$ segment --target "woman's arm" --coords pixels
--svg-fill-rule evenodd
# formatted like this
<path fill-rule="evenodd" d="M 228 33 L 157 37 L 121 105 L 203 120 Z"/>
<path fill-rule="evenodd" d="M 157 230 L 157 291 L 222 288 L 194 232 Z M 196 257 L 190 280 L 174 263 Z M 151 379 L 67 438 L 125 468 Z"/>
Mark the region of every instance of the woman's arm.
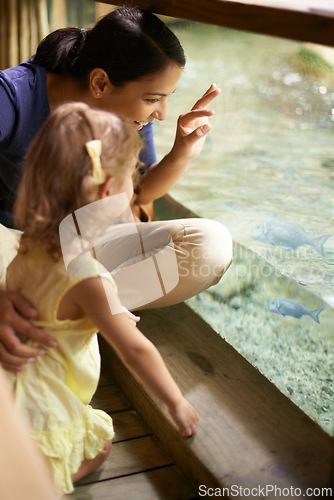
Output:
<path fill-rule="evenodd" d="M 190 112 L 182 115 L 178 118 L 176 137 L 172 150 L 158 163 L 151 166 L 143 176 L 136 199 L 136 203 L 146 204 L 166 194 L 174 185 L 182 175 L 188 166 L 191 160 L 199 155 L 203 147 L 207 133 L 211 130 L 207 119 L 215 113 L 211 110 L 207 110 L 207 106 L 220 94 L 220 89 L 213 83 L 205 94 L 197 101 Z"/>
<path fill-rule="evenodd" d="M 124 312 L 113 285 L 108 279 L 90 278 L 76 285 L 67 293 L 66 299 L 74 302 L 89 317 L 109 343 L 114 347 L 128 368 L 136 374 L 143 384 L 165 404 L 169 412 L 176 423 L 180 434 L 187 436 L 193 435 L 196 431 L 198 426 L 198 417 L 196 411 L 185 399 L 170 374 L 160 354 L 156 348 L 139 330 Z"/>
<path fill-rule="evenodd" d="M 32 362 L 36 356 L 43 354 L 46 351 L 41 347 L 32 347 L 21 342 L 20 338 L 21 336 L 37 340 L 37 341 L 50 347 L 54 347 L 58 344 L 54 339 L 44 332 L 33 325 L 30 320 L 36 317 L 38 313 L 20 294 L 13 292 L 0 291 L 0 362 L 5 369 L 15 371 L 21 371 L 27 362 Z"/>
<path fill-rule="evenodd" d="M 16 119 L 17 119 L 13 102 L 13 98 L 10 97 L 11 93 L 11 89 L 2 74 L 0 77 L 0 107 L 1 111 L 0 128 L 0 142 L 10 137 L 14 129 Z"/>

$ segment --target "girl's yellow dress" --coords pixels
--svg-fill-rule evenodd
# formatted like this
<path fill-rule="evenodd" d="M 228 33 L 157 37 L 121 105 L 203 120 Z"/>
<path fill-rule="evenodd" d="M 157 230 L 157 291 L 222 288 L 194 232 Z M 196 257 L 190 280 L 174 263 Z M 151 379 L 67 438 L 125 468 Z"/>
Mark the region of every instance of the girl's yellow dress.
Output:
<path fill-rule="evenodd" d="M 42 244 L 37 244 L 26 254 L 19 253 L 9 266 L 7 273 L 7 289 L 19 292 L 33 304 L 39 312 L 38 321 L 33 322 L 57 340 L 58 348 L 46 348 L 46 355 L 38 356 L 33 363 L 27 363 L 24 371 L 16 373 L 7 372 L 18 406 L 25 414 L 31 427 L 33 437 L 51 464 L 57 490 L 61 493 L 69 493 L 74 490 L 70 475 L 76 472 L 84 459 L 92 459 L 104 448 L 104 441 L 112 439 L 114 433 L 111 417 L 101 410 L 93 409 L 89 403 L 97 387 L 100 373 L 100 357 L 97 339 L 96 328 L 88 318 L 76 320 L 57 320 L 57 312 L 60 301 L 66 292 L 81 280 L 101 274 L 109 276 L 108 272 L 93 259 L 87 256 L 77 258 L 69 275 L 62 259 L 55 263 Z M 29 345 L 38 345 L 36 341 L 28 340 Z"/>

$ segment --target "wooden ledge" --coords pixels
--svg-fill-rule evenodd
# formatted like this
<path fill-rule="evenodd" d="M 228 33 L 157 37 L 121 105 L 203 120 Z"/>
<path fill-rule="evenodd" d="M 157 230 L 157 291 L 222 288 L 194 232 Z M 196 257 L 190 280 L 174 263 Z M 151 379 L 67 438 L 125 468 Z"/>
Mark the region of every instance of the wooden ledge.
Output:
<path fill-rule="evenodd" d="M 126 395 L 173 458 L 178 467 L 198 486 L 229 488 L 234 484 L 239 488 L 256 488 L 271 485 L 281 488 L 301 488 L 328 487 L 330 483 L 330 468 L 333 440 L 282 394 L 263 376 L 220 337 L 198 316 L 183 303 L 172 307 L 141 312 L 140 328 L 157 346 L 173 376 L 188 399 L 196 408 L 200 416 L 200 426 L 197 436 L 186 440 L 178 435 L 168 414 L 157 399 L 150 394 L 133 376 L 103 340 L 101 346 L 104 370 L 109 370 Z M 267 496 L 274 497 L 274 491 Z"/>
<path fill-rule="evenodd" d="M 274 36 L 288 38 L 295 40 L 334 46 L 334 12 L 331 0 L 296 0 L 292 1 L 286 0 L 204 0 L 154 0 L 128 0 L 127 4 L 150 10 L 158 14 L 205 23 Z M 115 5 L 123 5 L 125 0 L 95 0 L 103 3 Z"/>

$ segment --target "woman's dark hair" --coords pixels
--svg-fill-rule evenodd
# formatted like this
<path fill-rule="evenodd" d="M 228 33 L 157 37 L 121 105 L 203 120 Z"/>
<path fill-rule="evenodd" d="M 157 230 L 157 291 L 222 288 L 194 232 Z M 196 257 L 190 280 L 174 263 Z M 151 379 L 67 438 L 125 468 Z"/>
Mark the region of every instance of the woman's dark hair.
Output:
<path fill-rule="evenodd" d="M 168 27 L 154 14 L 134 8 L 122 7 L 111 12 L 100 19 L 92 29 L 81 29 L 73 27 L 56 30 L 47 36 L 39 45 L 35 55 L 29 60 L 35 64 L 45 67 L 48 71 L 60 74 L 68 74 L 80 81 L 85 86 L 90 71 L 95 68 L 101 68 L 107 73 L 111 83 L 116 86 L 120 86 L 128 82 L 162 70 L 172 61 L 176 63 L 181 67 L 185 67 L 185 55 L 178 39 Z"/>

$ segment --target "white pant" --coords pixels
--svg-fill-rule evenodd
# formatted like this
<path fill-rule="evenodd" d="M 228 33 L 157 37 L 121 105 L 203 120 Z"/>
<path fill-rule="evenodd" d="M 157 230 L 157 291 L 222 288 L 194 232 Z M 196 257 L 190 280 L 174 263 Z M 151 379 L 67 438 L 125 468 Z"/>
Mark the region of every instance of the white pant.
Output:
<path fill-rule="evenodd" d="M 217 283 L 232 263 L 232 241 L 229 231 L 221 223 L 206 219 L 190 218 L 175 220 L 113 225 L 108 231 L 105 243 L 96 248 L 96 257 L 112 274 L 117 284 L 121 301 L 129 310 L 167 306 L 178 303 L 200 292 Z M 4 283 L 6 268 L 16 253 L 20 233 L 0 226 L 0 284 Z"/>

